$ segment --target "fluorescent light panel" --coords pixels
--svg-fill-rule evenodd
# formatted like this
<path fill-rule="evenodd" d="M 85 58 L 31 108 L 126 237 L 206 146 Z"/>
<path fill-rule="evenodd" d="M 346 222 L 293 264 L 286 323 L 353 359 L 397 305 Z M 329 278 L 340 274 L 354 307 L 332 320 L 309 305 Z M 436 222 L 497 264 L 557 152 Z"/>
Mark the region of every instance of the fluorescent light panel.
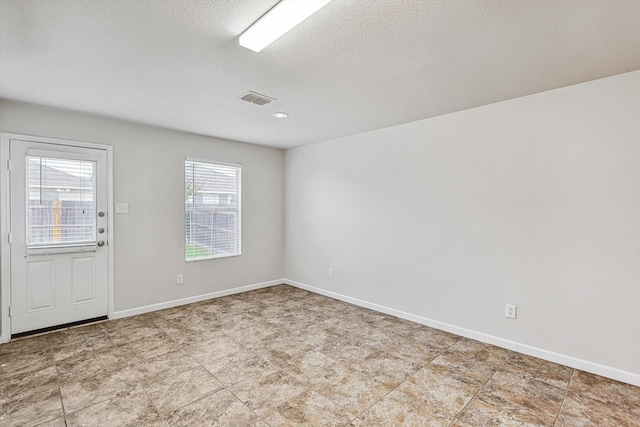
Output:
<path fill-rule="evenodd" d="M 239 38 L 239 44 L 244 47 L 254 51 L 259 52 L 267 46 L 331 1 L 332 0 L 282 0 L 257 21 L 241 34 Z"/>

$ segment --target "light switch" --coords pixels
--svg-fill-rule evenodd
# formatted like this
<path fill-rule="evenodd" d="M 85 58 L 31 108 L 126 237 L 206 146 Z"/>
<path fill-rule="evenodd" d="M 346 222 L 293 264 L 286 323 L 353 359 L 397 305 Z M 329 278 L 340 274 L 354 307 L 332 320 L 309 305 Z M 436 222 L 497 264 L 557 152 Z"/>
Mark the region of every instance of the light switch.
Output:
<path fill-rule="evenodd" d="M 127 214 L 128 212 L 128 203 L 116 203 L 115 208 L 116 206 L 116 214 Z"/>

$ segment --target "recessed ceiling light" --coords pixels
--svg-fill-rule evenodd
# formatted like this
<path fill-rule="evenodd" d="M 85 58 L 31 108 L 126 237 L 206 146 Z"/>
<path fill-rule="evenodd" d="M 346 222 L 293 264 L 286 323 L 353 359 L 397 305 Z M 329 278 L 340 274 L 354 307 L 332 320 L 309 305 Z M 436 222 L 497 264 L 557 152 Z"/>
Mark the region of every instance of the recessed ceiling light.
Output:
<path fill-rule="evenodd" d="M 278 113 L 274 113 L 273 116 L 278 119 L 284 119 L 288 117 L 288 114 L 283 112 L 276 112 Z"/>
<path fill-rule="evenodd" d="M 331 1 L 331 0 L 282 0 L 248 28 L 245 32 L 240 35 L 239 40 L 240 45 L 256 52 L 260 51 L 304 20 Z"/>

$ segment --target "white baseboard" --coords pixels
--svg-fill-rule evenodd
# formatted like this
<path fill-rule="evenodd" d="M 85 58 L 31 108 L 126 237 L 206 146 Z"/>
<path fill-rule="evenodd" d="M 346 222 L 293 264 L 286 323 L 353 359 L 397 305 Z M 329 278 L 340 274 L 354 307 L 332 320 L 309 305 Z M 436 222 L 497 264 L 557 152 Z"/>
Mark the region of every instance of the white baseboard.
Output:
<path fill-rule="evenodd" d="M 640 374 L 630 372 L 546 350 L 476 331 L 456 326 L 391 308 L 319 288 L 284 278 L 283 283 L 302 289 L 356 305 L 428 326 L 485 343 L 494 345 L 517 352 L 574 368 L 640 387 Z"/>
<path fill-rule="evenodd" d="M 115 311 L 112 319 L 118 319 L 165 309 L 193 303 L 221 297 L 245 292 L 277 285 L 285 283 L 285 279 L 279 279 L 265 282 L 233 288 L 223 290 L 165 302 L 129 309 L 117 311 Z"/>
<path fill-rule="evenodd" d="M 190 297 L 114 312 L 113 319 L 117 319 L 206 300 L 282 284 L 286 284 L 315 293 L 387 314 L 468 338 L 553 362 L 640 387 L 640 374 L 626 371 L 543 349 L 457 326 L 355 298 L 287 279 L 279 279 Z"/>

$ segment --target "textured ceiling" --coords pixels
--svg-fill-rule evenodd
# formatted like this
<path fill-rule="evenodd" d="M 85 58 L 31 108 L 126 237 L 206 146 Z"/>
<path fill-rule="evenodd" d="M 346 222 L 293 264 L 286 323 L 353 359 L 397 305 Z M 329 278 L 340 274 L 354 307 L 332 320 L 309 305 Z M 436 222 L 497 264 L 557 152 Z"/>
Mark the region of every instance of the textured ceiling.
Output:
<path fill-rule="evenodd" d="M 265 0 L 0 0 L 0 97 L 83 111 L 196 133 L 285 148 L 363 132 L 640 69 L 640 0 L 335 0 L 258 54 L 237 45 L 237 36 L 278 1 Z M 249 89 L 278 99 L 262 107 L 239 100 Z M 275 120 L 271 114 L 283 110 L 291 115 L 285 120 Z"/>

